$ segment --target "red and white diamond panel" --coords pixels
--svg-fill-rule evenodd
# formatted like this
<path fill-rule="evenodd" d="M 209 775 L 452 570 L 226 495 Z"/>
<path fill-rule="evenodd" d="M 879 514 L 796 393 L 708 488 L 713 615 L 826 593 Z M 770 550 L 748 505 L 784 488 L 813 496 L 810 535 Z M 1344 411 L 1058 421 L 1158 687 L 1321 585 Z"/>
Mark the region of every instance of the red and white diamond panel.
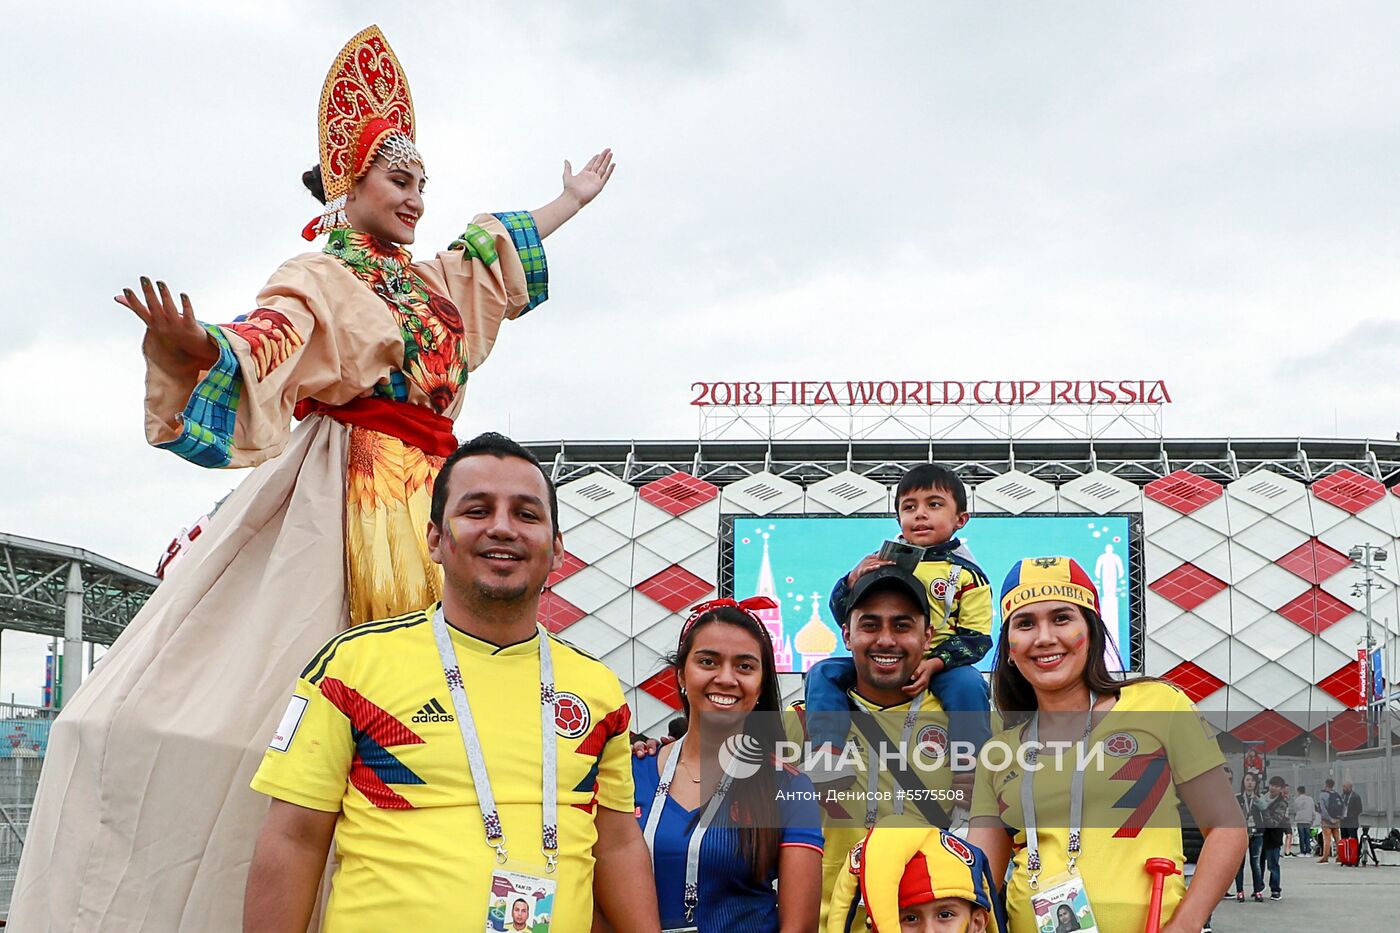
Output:
<path fill-rule="evenodd" d="M 598 471 L 559 486 L 560 518 L 567 555 L 563 566 L 551 576 L 541 609 L 542 622 L 552 631 L 602 660 L 616 673 L 627 692 L 638 728 L 654 732 L 674 714 L 666 691 L 656 689 L 653 679 L 663 667 L 662 656 L 674 650 L 675 632 L 654 638 L 653 628 L 673 626 L 673 606 L 695 594 L 713 593 L 716 568 L 714 545 L 718 522 L 715 486 L 678 473 L 637 489 L 606 472 Z"/>
<path fill-rule="evenodd" d="M 1309 485 L 1264 468 L 1226 484 L 1181 470 L 1143 488 L 1144 564 L 1148 586 L 1146 597 L 1147 671 L 1177 683 L 1209 714 L 1230 712 L 1224 722 L 1237 738 L 1259 740 L 1269 751 L 1309 731 L 1321 735 L 1329 719 L 1342 722 L 1360 694 L 1355 650 L 1364 630 L 1362 575 L 1346 555 L 1353 546 L 1368 542 L 1393 549 L 1400 524 L 1400 501 L 1376 481 L 1349 470 L 1339 470 Z M 1377 572 L 1386 589 L 1372 592 L 1373 615 L 1379 625 L 1400 617 L 1399 573 L 1394 559 Z"/>
<path fill-rule="evenodd" d="M 601 658 L 627 642 L 631 634 L 626 613 L 617 612 L 618 603 L 627 599 L 632 584 L 628 576 L 634 548 L 632 538 L 637 490 L 606 472 L 596 471 L 562 485 L 557 490 L 566 555 L 563 567 L 550 576 L 541 609 L 543 623 L 570 643 Z"/>
<path fill-rule="evenodd" d="M 678 697 L 656 686 L 661 657 L 674 652 L 687 610 L 697 602 L 717 595 L 719 555 L 718 541 L 721 505 L 719 487 L 681 471 L 643 485 L 638 491 L 634 562 L 648 571 L 645 577 L 638 574 L 631 593 L 632 637 L 639 658 L 633 659 L 634 683 L 652 686 L 634 692 L 638 729 L 651 734 L 660 732 L 679 707 Z M 642 656 L 658 659 L 651 668 L 637 665 Z"/>
<path fill-rule="evenodd" d="M 1225 686 L 1225 682 L 1191 662 L 1182 662 L 1166 672 L 1162 676 L 1182 689 L 1192 701 L 1198 703 Z"/>
<path fill-rule="evenodd" d="M 1312 492 L 1315 497 L 1355 516 L 1384 501 L 1385 488 L 1379 481 L 1347 469 L 1343 469 L 1313 483 Z"/>
<path fill-rule="evenodd" d="M 1185 470 L 1180 470 L 1154 481 L 1143 489 L 1145 497 L 1183 515 L 1188 515 L 1220 498 L 1223 492 L 1221 484 Z"/>

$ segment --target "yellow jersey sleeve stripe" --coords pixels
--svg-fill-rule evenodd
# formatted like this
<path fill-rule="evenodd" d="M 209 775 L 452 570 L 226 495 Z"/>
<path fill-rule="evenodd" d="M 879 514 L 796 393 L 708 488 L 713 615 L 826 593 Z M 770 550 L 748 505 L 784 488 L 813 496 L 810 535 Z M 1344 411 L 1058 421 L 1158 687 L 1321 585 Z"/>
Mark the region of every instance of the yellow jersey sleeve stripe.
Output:
<path fill-rule="evenodd" d="M 329 665 L 340 648 L 347 643 L 365 635 L 380 634 L 407 628 L 426 623 L 427 617 L 424 612 L 419 611 L 391 619 L 367 623 L 351 628 L 332 639 L 321 649 L 301 673 L 302 678 L 313 684 L 317 684 L 325 675 Z"/>

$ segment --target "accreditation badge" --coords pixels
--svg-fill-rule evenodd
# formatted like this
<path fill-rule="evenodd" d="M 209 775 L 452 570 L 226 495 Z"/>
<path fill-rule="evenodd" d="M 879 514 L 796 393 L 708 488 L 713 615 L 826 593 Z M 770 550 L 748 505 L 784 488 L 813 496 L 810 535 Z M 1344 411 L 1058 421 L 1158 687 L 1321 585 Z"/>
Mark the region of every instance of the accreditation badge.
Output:
<path fill-rule="evenodd" d="M 507 863 L 496 868 L 492 876 L 484 933 L 548 933 L 553 915 L 557 881 L 545 876 L 543 868 Z"/>
<path fill-rule="evenodd" d="M 1067 933 L 1071 931 L 1082 931 L 1088 933 L 1099 929 L 1081 877 L 1076 874 L 1065 873 L 1041 881 L 1039 887 L 1031 897 L 1037 933 Z"/>

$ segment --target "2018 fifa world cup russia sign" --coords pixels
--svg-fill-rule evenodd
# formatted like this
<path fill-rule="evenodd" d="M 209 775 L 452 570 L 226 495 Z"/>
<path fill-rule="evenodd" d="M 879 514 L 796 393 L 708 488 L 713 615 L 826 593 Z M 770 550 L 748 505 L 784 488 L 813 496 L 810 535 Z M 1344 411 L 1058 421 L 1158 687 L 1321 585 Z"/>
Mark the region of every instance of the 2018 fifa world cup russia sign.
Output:
<path fill-rule="evenodd" d="M 919 406 L 926 407 L 987 405 L 991 406 L 1050 405 L 1115 406 L 1163 405 L 1173 401 L 1163 380 L 986 380 L 970 382 L 919 380 L 796 380 L 788 381 L 728 381 L 691 383 L 693 407 L 731 406 Z"/>

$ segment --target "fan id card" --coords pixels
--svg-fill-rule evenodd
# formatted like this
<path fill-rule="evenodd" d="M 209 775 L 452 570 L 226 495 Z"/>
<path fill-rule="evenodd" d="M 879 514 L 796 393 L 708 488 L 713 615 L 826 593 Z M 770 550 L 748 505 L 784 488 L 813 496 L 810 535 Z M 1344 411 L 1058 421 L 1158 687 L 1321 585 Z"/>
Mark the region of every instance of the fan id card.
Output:
<path fill-rule="evenodd" d="M 485 933 L 549 933 L 557 882 L 544 876 L 543 869 L 534 870 L 509 863 L 496 868 L 492 875 L 486 922 L 484 929 Z"/>
<path fill-rule="evenodd" d="M 1082 880 L 1078 875 L 1064 874 L 1042 881 L 1039 889 L 1031 897 L 1037 933 L 1071 933 L 1075 931 L 1090 933 L 1099 929 Z"/>

